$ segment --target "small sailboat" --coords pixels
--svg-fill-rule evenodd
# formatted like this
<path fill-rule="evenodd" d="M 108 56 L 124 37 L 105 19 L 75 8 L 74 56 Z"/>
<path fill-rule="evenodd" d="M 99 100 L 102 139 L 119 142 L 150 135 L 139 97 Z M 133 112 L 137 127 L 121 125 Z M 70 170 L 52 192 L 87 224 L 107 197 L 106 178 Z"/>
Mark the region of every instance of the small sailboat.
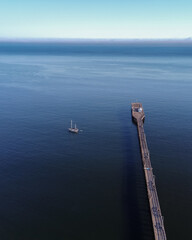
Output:
<path fill-rule="evenodd" d="M 74 128 L 72 125 L 72 119 L 71 121 L 71 126 L 68 130 L 70 131 L 68 132 L 77 133 L 79 132 L 79 129 L 76 127 L 76 123 Z"/>

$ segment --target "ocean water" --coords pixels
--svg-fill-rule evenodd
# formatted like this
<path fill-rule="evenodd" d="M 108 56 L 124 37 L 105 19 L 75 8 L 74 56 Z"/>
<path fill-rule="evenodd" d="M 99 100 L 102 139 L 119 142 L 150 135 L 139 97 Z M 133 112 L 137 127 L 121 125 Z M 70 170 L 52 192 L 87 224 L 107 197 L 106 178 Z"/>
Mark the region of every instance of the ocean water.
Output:
<path fill-rule="evenodd" d="M 0 49 L 0 236 L 0 240 L 41 240 L 45 239 L 68 240 L 126 240 L 153 240 L 153 233 L 136 127 L 131 118 L 131 102 L 142 102 L 146 116 L 144 127 L 147 138 L 160 203 L 168 240 L 190 239 L 192 234 L 191 222 L 192 208 L 192 150 L 191 146 L 192 132 L 192 44 L 188 43 L 100 43 L 12 43 L 0 42 Z M 71 118 L 81 131 L 78 135 L 70 134 L 68 130 Z"/>

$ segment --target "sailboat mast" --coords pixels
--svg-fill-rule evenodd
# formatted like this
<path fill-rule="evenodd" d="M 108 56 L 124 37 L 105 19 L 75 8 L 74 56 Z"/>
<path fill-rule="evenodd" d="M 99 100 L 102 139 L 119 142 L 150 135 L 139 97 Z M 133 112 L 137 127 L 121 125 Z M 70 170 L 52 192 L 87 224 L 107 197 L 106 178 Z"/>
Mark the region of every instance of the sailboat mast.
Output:
<path fill-rule="evenodd" d="M 71 121 L 71 129 L 72 127 L 72 119 Z"/>

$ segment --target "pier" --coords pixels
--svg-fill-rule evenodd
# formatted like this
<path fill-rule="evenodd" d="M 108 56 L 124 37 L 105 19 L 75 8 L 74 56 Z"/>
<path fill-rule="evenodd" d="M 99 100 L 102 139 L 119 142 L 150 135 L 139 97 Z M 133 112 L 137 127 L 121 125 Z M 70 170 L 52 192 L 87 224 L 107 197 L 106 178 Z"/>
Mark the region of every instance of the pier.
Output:
<path fill-rule="evenodd" d="M 137 125 L 139 139 L 141 152 L 142 159 L 145 176 L 145 178 L 147 189 L 149 204 L 151 215 L 154 233 L 155 240 L 167 240 L 164 225 L 163 215 L 162 217 L 156 186 L 155 183 L 155 178 L 153 174 L 153 170 L 151 165 L 150 156 L 147 144 L 146 136 L 144 132 L 144 127 L 143 127 L 145 116 L 143 108 L 141 103 L 132 103 L 132 117 L 135 122 Z"/>

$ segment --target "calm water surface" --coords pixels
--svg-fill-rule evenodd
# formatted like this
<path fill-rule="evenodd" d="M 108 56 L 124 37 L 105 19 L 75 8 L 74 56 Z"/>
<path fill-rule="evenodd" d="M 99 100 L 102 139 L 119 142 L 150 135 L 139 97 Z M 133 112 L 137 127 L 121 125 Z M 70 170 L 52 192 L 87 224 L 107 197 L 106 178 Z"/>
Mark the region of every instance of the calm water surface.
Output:
<path fill-rule="evenodd" d="M 192 150 L 191 146 L 192 132 L 191 122 L 192 114 L 192 45 L 179 45 L 113 44 L 99 44 L 11 43 L 0 43 L 0 200 L 0 240 L 40 240 L 44 239 L 87 240 L 126 240 L 153 240 L 153 234 L 136 128 L 131 119 L 131 102 L 142 101 L 146 116 L 144 127 L 147 137 L 162 212 L 168 239 L 173 240 L 190 239 L 192 232 L 191 226 L 192 204 Z M 81 130 L 77 136 L 67 132 L 72 118 Z"/>

